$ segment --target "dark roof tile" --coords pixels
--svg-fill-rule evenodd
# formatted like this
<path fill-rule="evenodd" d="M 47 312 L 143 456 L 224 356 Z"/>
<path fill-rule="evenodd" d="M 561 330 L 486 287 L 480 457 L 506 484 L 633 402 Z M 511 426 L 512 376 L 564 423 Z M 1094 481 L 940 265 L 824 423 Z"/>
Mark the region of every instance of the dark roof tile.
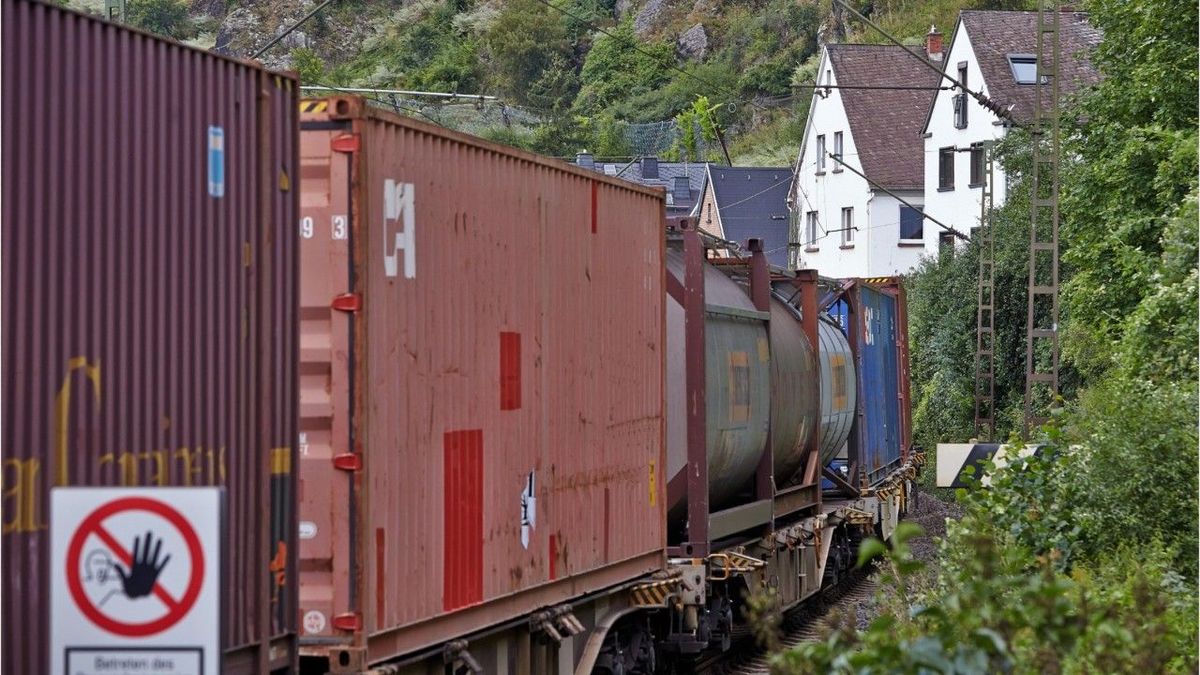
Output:
<path fill-rule="evenodd" d="M 1031 121 L 1035 102 L 1036 86 L 1016 83 L 1007 56 L 1014 54 L 1035 55 L 1037 50 L 1037 12 L 1026 11 L 963 10 L 959 16 L 968 33 L 986 85 L 988 97 L 1004 106 L 1013 105 L 1013 117 L 1022 124 Z M 1099 75 L 1091 59 L 1091 54 L 1102 39 L 1102 33 L 1090 25 L 1086 13 L 1064 12 L 1060 16 L 1061 70 L 1060 91 L 1061 95 L 1069 95 L 1099 80 Z"/>
<path fill-rule="evenodd" d="M 838 85 L 897 86 L 929 87 L 929 90 L 840 89 L 840 93 L 859 156 L 846 158 L 849 165 L 862 170 L 871 180 L 887 188 L 920 188 L 924 182 L 922 126 L 938 80 L 937 73 L 900 46 L 878 45 L 829 44 L 828 54 Z"/>
<path fill-rule="evenodd" d="M 785 267 L 787 263 L 789 228 L 787 198 L 792 176 L 791 167 L 763 168 L 711 166 L 709 174 L 726 239 L 744 246 L 749 238 L 763 239 L 763 247 L 769 262 L 775 266 Z"/>

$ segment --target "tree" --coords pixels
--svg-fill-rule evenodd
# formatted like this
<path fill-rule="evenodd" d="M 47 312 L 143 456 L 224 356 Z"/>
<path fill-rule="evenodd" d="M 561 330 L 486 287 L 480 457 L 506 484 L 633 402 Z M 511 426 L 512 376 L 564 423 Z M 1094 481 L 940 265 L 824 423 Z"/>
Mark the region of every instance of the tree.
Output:
<path fill-rule="evenodd" d="M 127 4 L 127 16 L 129 24 L 146 31 L 179 40 L 189 39 L 195 35 L 195 30 L 190 21 L 188 13 L 188 3 L 184 0 L 136 0 Z"/>
<path fill-rule="evenodd" d="M 631 20 L 627 19 L 612 30 L 610 35 L 603 35 L 598 38 L 584 60 L 581 72 L 582 87 L 575 106 L 585 113 L 599 112 L 618 102 L 655 90 L 667 80 L 670 66 L 674 64 L 674 45 L 665 42 L 643 43 L 634 35 Z"/>
<path fill-rule="evenodd" d="M 1115 346 L 1138 305 L 1158 288 L 1166 225 L 1197 182 L 1197 111 L 1194 98 L 1198 86 L 1196 41 L 1198 14 L 1196 3 L 1182 0 L 1097 0 L 1089 5 L 1091 21 L 1107 35 L 1094 57 L 1105 79 L 1085 97 L 1069 119 L 1079 120 L 1063 155 L 1081 159 L 1065 164 L 1063 178 L 1063 215 L 1064 263 L 1072 277 L 1063 291 L 1070 322 L 1065 333 L 1064 355 L 1094 381 L 1115 364 Z"/>
<path fill-rule="evenodd" d="M 506 5 L 483 37 L 487 60 L 490 64 L 490 76 L 495 88 L 511 100 L 524 104 L 535 105 L 528 93 L 534 84 L 563 70 L 571 51 L 571 46 L 567 38 L 567 30 L 556 14 L 535 0 L 513 0 Z M 544 105 L 546 100 L 540 99 L 535 103 Z"/>

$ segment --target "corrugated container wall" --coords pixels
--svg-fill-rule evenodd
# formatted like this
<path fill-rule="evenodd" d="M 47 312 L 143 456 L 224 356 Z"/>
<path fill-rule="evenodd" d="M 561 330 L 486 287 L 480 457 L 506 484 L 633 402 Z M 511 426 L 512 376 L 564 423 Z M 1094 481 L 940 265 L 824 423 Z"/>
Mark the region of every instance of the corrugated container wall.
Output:
<path fill-rule="evenodd" d="M 898 286 L 876 287 L 859 280 L 850 291 L 858 310 L 858 321 L 850 321 L 848 304 L 843 299 L 832 306 L 831 311 L 842 325 L 856 324 L 858 352 L 856 363 L 859 391 L 867 392 L 860 401 L 860 418 L 855 429 L 863 467 L 869 484 L 874 484 L 881 480 L 902 461 L 909 440 L 904 409 L 907 405 L 907 348 L 905 342 L 900 290 Z"/>
<path fill-rule="evenodd" d="M 226 557 L 223 561 L 225 672 L 260 672 L 293 660 L 295 491 L 292 471 L 296 422 L 296 81 L 36 1 L 3 0 L 3 249 L 3 673 L 14 675 L 46 672 L 48 653 L 48 495 L 54 485 L 164 486 L 219 485 L 226 487 Z"/>
<path fill-rule="evenodd" d="M 302 653 L 360 658 L 373 663 L 661 568 L 664 545 L 663 417 L 664 305 L 662 194 L 567 165 L 366 107 L 356 98 L 305 100 L 302 121 L 301 573 Z"/>

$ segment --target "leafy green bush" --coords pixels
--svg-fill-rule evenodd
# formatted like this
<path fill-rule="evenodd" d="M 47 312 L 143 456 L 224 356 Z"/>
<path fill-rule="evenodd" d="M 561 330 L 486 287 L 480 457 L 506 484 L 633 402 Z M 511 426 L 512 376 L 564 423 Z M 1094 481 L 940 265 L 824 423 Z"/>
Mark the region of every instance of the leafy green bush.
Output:
<path fill-rule="evenodd" d="M 860 550 L 860 562 L 881 554 L 885 592 L 878 598 L 882 613 L 863 631 L 856 631 L 852 621 L 840 624 L 821 642 L 809 643 L 775 657 L 773 670 L 778 673 L 912 674 L 1057 673 L 1193 673 L 1197 667 L 1195 588 L 1174 571 L 1171 553 L 1154 539 L 1121 543 L 1089 563 L 1066 570 L 1066 555 L 1051 545 L 1072 527 L 1063 516 L 1046 525 L 1042 507 L 1068 498 L 1052 475 L 1062 463 L 1058 462 L 1032 459 L 995 474 L 992 489 L 973 492 L 967 499 L 969 510 L 959 523 L 949 523 L 940 566 L 932 572 L 913 558 L 907 542 L 920 532 L 907 524 L 897 530 L 891 552 L 878 540 L 867 540 Z M 1024 502 L 1012 493 L 1019 487 L 1037 494 Z M 1032 528 L 1013 527 L 1023 521 Z"/>
<path fill-rule="evenodd" d="M 599 35 L 584 60 L 581 72 L 582 87 L 576 102 L 577 109 L 586 114 L 599 112 L 613 104 L 654 90 L 667 81 L 670 68 L 674 63 L 674 45 L 665 42 L 643 43 L 634 35 L 631 19 L 626 19 L 610 31 L 611 35 Z"/>
<path fill-rule="evenodd" d="M 185 40 L 195 36 L 196 30 L 189 18 L 187 0 L 133 0 L 127 4 L 127 19 L 129 24 L 144 30 L 178 40 Z"/>
<path fill-rule="evenodd" d="M 525 104 L 545 105 L 545 100 L 531 102 L 527 94 L 532 84 L 542 79 L 550 72 L 562 69 L 563 62 L 572 53 L 567 31 L 560 15 L 535 0 L 512 0 L 507 2 L 483 38 L 486 66 L 493 86 L 510 100 Z"/>
<path fill-rule="evenodd" d="M 324 82 L 325 77 L 325 62 L 313 50 L 306 48 L 295 48 L 290 53 L 291 69 L 297 72 L 303 85 L 320 84 Z"/>
<path fill-rule="evenodd" d="M 1181 573 L 1195 580 L 1197 559 L 1197 451 L 1197 390 L 1195 381 L 1157 384 L 1114 377 L 1082 394 L 1078 413 L 1069 420 L 1067 432 L 1080 458 L 1078 474 L 1062 478 L 1075 481 L 1084 491 L 1073 510 L 1083 525 L 1078 546 L 1093 560 L 1122 540 L 1158 538 L 1175 554 Z"/>

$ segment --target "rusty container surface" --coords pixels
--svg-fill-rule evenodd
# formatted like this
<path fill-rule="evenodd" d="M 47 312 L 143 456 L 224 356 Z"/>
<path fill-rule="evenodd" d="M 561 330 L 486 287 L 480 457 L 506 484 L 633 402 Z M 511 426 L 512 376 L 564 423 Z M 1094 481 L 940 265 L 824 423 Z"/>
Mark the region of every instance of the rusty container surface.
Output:
<path fill-rule="evenodd" d="M 335 97 L 301 102 L 301 502 L 300 511 L 302 654 L 331 657 L 338 666 L 378 663 L 662 568 L 665 543 L 663 463 L 664 288 L 662 194 L 544 158 L 367 107 L 357 98 Z"/>
<path fill-rule="evenodd" d="M 224 672 L 259 673 L 295 660 L 295 484 L 291 471 L 296 434 L 297 96 L 295 80 L 46 4 L 24 0 L 2 0 L 2 69 L 8 100 L 3 110 L 3 378 L 3 673 L 12 675 L 47 672 L 49 615 L 49 490 L 56 486 L 225 486 L 227 540 L 223 548 Z"/>

